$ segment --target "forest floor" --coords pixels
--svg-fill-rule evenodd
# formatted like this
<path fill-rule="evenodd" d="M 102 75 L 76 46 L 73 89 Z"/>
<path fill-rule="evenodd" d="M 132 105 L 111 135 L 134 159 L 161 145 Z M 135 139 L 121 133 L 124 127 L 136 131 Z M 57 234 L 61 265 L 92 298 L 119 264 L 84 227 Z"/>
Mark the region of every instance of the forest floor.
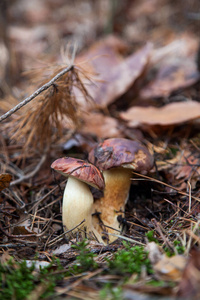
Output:
<path fill-rule="evenodd" d="M 0 150 L 0 299 L 7 299 L 138 299 L 200 299 L 200 101 L 200 6 L 198 0 L 188 1 L 153 0 L 120 1 L 108 0 L 98 1 L 82 0 L 67 1 L 37 0 L 2 0 L 0 6 Z M 122 229 L 113 234 L 115 241 L 104 245 L 94 239 L 82 239 L 76 235 L 69 239 L 63 232 L 62 219 L 62 199 L 66 178 L 52 171 L 51 165 L 56 159 L 66 156 L 87 160 L 89 151 L 98 143 L 109 138 L 124 138 L 142 143 L 148 149 L 154 160 L 153 168 L 144 174 L 132 172 L 130 194 L 120 221 Z M 94 191 L 94 199 L 99 195 Z"/>

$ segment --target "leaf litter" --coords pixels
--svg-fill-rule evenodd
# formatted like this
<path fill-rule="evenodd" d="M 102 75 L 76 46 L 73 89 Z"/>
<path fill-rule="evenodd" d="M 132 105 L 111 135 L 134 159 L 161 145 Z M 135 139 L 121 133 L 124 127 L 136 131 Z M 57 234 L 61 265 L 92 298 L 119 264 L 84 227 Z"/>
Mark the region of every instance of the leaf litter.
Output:
<path fill-rule="evenodd" d="M 79 299 L 143 299 L 151 299 L 156 295 L 161 299 L 185 299 L 199 299 L 199 266 L 198 262 L 200 238 L 199 227 L 200 200 L 199 183 L 199 134 L 200 100 L 198 51 L 199 44 L 198 29 L 199 25 L 197 0 L 182 7 L 177 3 L 173 5 L 168 0 L 156 1 L 137 1 L 118 4 L 111 9 L 109 0 L 105 6 L 97 1 L 76 1 L 76 7 L 62 0 L 56 5 L 50 0 L 37 3 L 37 14 L 26 2 L 19 0 L 4 7 L 6 27 L 10 29 L 5 37 L 0 35 L 0 41 L 10 59 L 3 62 L 0 83 L 0 111 L 3 115 L 69 65 L 69 58 L 64 57 L 60 40 L 67 41 L 69 36 L 80 43 L 71 71 L 66 73 L 24 107 L 1 122 L 0 149 L 0 247 L 2 271 L 21 270 L 20 262 L 34 262 L 40 269 L 50 267 L 56 279 L 51 295 Z M 140 140 L 146 145 L 154 157 L 154 167 L 147 175 L 133 174 L 130 194 L 125 210 L 125 218 L 121 220 L 124 230 L 115 234 L 119 238 L 112 244 L 104 245 L 88 240 L 86 244 L 78 244 L 76 239 L 67 240 L 62 225 L 62 194 L 66 180 L 51 172 L 50 165 L 56 159 L 64 155 L 87 159 L 88 153 L 95 143 L 111 137 L 121 137 Z M 47 287 L 40 279 L 40 270 L 31 271 L 35 284 L 30 293 L 31 299 L 38 299 L 46 293 Z M 142 261 L 140 272 L 129 273 L 124 267 L 128 265 L 136 271 L 139 266 Z M 54 259 L 58 259 L 63 269 L 59 269 Z M 139 260 L 134 262 L 133 253 L 137 253 Z M 124 271 L 119 274 L 113 274 L 117 268 Z M 4 272 L 4 285 L 9 277 Z M 149 262 L 145 261 L 146 249 Z M 95 191 L 94 198 L 101 197 Z M 83 269 L 83 261 L 88 266 Z M 65 11 L 69 18 L 64 18 Z M 9 265 L 11 259 L 15 264 Z M 150 261 L 152 270 L 148 269 Z M 56 277 L 59 273 L 65 276 Z"/>

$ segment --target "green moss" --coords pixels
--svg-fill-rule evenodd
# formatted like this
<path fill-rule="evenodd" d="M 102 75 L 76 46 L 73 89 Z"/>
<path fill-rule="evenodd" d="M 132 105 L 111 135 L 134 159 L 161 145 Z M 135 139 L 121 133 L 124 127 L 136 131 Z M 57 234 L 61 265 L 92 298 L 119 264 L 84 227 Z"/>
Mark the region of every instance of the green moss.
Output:
<path fill-rule="evenodd" d="M 69 270 L 73 273 L 81 273 L 86 271 L 90 271 L 94 270 L 98 268 L 98 264 L 96 263 L 94 259 L 96 256 L 95 254 L 90 251 L 91 250 L 87 248 L 88 242 L 85 240 L 84 240 L 75 245 L 73 245 L 72 248 L 76 249 L 79 253 L 79 254 L 76 259 L 77 263 Z"/>
<path fill-rule="evenodd" d="M 159 244 L 158 240 L 154 237 L 154 231 L 152 230 L 150 231 L 148 231 L 145 235 L 147 238 L 149 242 L 154 242 L 158 244 Z"/>
<path fill-rule="evenodd" d="M 54 274 L 55 269 L 52 268 L 52 265 L 56 263 L 56 270 L 60 270 L 62 268 L 58 260 L 53 260 L 51 264 L 42 268 L 36 272 L 34 263 L 28 268 L 26 261 L 19 262 L 15 262 L 12 260 L 5 264 L 0 264 L 0 279 L 1 283 L 0 292 L 0 300 L 7 300 L 12 299 L 21 300 L 27 298 L 31 291 L 33 291 L 38 284 L 45 283 L 46 289 L 45 293 L 40 297 L 43 298 L 53 294 L 55 285 L 57 281 L 63 278 L 64 274 Z"/>
<path fill-rule="evenodd" d="M 146 267 L 146 271 L 150 274 L 154 272 L 153 271 L 149 258 L 148 260 L 148 252 L 145 251 L 143 246 L 136 246 L 132 247 L 126 243 L 124 243 L 125 249 L 123 249 L 114 254 L 114 256 L 112 260 L 107 260 L 109 271 L 112 274 L 125 275 L 129 275 L 135 273 L 139 275 L 141 274 L 142 268 Z"/>

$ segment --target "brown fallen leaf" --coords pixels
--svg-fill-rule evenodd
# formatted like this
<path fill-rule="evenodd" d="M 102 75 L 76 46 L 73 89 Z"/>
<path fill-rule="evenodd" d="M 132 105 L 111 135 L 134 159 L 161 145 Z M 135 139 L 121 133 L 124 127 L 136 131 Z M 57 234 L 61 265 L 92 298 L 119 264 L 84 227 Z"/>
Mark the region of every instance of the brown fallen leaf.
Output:
<path fill-rule="evenodd" d="M 152 44 L 148 43 L 143 48 L 129 56 L 126 59 L 122 60 L 122 55 L 119 54 L 119 50 L 123 47 L 119 45 L 119 41 L 112 44 L 108 39 L 106 46 L 99 44 L 95 47 L 91 49 L 87 55 L 79 57 L 76 61 L 77 63 L 80 62 L 80 64 L 84 69 L 93 74 L 93 79 L 96 84 L 91 84 L 91 81 L 86 82 L 87 84 L 87 90 L 94 100 L 97 106 L 101 108 L 105 108 L 126 92 L 134 83 L 137 78 L 142 74 L 148 62 L 152 49 Z M 79 103 L 83 106 L 85 106 L 85 104 L 80 95 L 75 91 Z M 86 107 L 88 107 L 87 103 Z"/>
<path fill-rule="evenodd" d="M 141 90 L 140 95 L 141 98 L 149 98 L 164 97 L 168 97 L 173 91 L 191 86 L 199 80 L 200 76 L 199 72 L 195 70 L 195 66 L 194 62 L 192 67 L 189 63 L 187 65 L 186 63 L 180 66 L 176 65 L 166 66 L 159 70 L 154 81 Z"/>
<path fill-rule="evenodd" d="M 121 39 L 113 35 L 109 35 L 109 36 L 94 43 L 92 45 L 87 51 L 82 54 L 81 54 L 75 59 L 76 64 L 81 64 L 81 66 L 85 66 L 87 68 L 88 66 L 92 67 L 94 72 L 97 74 L 97 73 L 102 77 L 107 74 L 108 70 L 109 69 L 114 67 L 121 62 L 123 58 L 123 54 L 128 50 L 128 45 Z"/>
<path fill-rule="evenodd" d="M 120 116 L 123 120 L 128 121 L 128 127 L 136 127 L 140 126 L 144 124 L 151 125 L 162 125 L 164 126 L 178 124 L 196 119 L 200 117 L 200 103 L 194 101 L 190 101 L 171 103 L 166 105 L 160 108 L 152 107 L 153 106 L 147 107 L 132 107 L 125 112 L 120 113 Z"/>
<path fill-rule="evenodd" d="M 174 91 L 181 88 L 185 88 L 197 82 L 200 78 L 200 74 L 197 69 L 196 59 L 196 55 L 198 44 L 198 42 L 196 38 L 192 36 L 190 37 L 185 33 L 180 39 L 176 40 L 170 44 L 153 52 L 149 63 L 152 67 L 149 71 L 156 74 L 152 79 L 146 86 L 141 89 L 140 94 L 140 98 L 147 99 L 157 97 L 167 97 Z"/>
<path fill-rule="evenodd" d="M 158 261 L 153 267 L 155 271 L 157 277 L 161 280 L 172 281 L 170 280 L 176 281 L 180 281 L 181 278 L 183 273 L 184 268 L 186 264 L 186 259 L 185 257 L 180 255 L 176 255 L 171 257 L 166 257 L 168 256 L 164 255 L 161 260 Z"/>
<path fill-rule="evenodd" d="M 19 210 L 19 218 L 17 223 L 15 224 L 13 224 L 12 231 L 12 235 L 18 236 L 21 238 L 25 238 L 28 240 L 33 240 L 33 242 L 36 238 L 36 236 L 40 231 L 35 225 L 32 229 L 31 218 L 31 216 L 27 213 Z"/>
<path fill-rule="evenodd" d="M 185 299 L 193 299 L 195 300 L 200 299 L 200 251 L 195 249 L 192 249 L 190 253 L 190 257 L 188 262 L 184 270 L 182 278 L 180 283 L 179 286 L 177 294 L 178 297 L 182 297 Z"/>
<path fill-rule="evenodd" d="M 189 179 L 192 189 L 196 189 L 196 185 L 199 180 L 200 168 L 200 159 L 198 153 L 194 153 L 185 147 L 185 150 L 180 153 L 177 153 L 176 158 L 177 156 L 178 162 L 172 167 L 171 168 L 170 173 L 174 175 L 177 180 L 181 179 L 182 181 L 181 187 L 182 189 L 187 188 Z"/>
<path fill-rule="evenodd" d="M 12 179 L 12 175 L 7 173 L 3 173 L 5 174 L 0 174 L 0 191 L 1 191 L 6 188 L 9 187 L 10 183 Z"/>
<path fill-rule="evenodd" d="M 179 281 L 182 275 L 184 267 L 185 267 L 186 263 L 186 259 L 184 256 L 180 255 L 176 255 L 171 257 L 167 257 L 160 246 L 154 242 L 151 242 L 147 244 L 146 249 L 148 252 L 148 257 L 150 260 L 152 264 L 156 277 L 160 280 L 171 281 Z"/>
<path fill-rule="evenodd" d="M 119 137 L 121 136 L 121 132 L 120 132 L 117 119 L 111 118 L 113 117 L 106 116 L 100 113 L 90 113 L 89 115 L 85 115 L 84 120 L 84 124 L 81 130 L 82 133 L 88 134 L 88 133 L 96 135 L 99 138 L 106 139 L 104 138 Z"/>
<path fill-rule="evenodd" d="M 110 70 L 121 63 L 124 57 L 123 55 L 127 52 L 128 46 L 123 40 L 113 35 L 110 35 L 105 38 L 99 40 L 93 43 L 89 49 L 83 53 L 82 53 L 76 57 L 75 62 L 76 64 L 86 71 L 87 74 L 91 74 L 89 79 L 84 78 L 84 83 L 87 90 L 90 95 L 94 97 L 96 93 L 99 89 L 98 87 L 101 83 L 100 82 L 105 80 L 109 69 Z M 81 93 L 74 87 L 74 92 L 76 96 L 77 100 L 79 104 L 87 109 L 94 106 L 84 100 Z"/>
<path fill-rule="evenodd" d="M 151 263 L 152 264 L 154 265 L 163 258 L 163 253 L 162 248 L 158 246 L 159 245 L 154 242 L 150 242 L 146 245 L 146 249 L 148 253 L 148 257 Z"/>
<path fill-rule="evenodd" d="M 128 57 L 118 65 L 111 69 L 107 68 L 107 72 L 102 78 L 103 82 L 99 84 L 97 88 L 93 90 L 92 95 L 96 104 L 103 108 L 104 108 L 111 104 L 118 98 L 124 94 L 134 83 L 137 78 L 141 75 L 145 68 L 148 62 L 150 54 L 152 50 L 152 44 L 148 43 L 141 49 L 135 53 L 134 53 Z"/>

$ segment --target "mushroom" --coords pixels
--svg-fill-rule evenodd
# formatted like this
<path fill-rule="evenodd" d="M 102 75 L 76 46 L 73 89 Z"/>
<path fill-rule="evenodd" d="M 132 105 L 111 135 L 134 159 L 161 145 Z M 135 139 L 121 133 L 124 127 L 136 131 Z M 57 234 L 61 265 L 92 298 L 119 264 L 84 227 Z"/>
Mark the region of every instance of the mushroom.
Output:
<path fill-rule="evenodd" d="M 153 166 L 153 158 L 146 147 L 142 145 L 139 141 L 135 141 L 122 138 L 112 138 L 104 141 L 96 146 L 90 151 L 88 159 L 92 163 L 96 165 L 99 169 L 103 171 L 103 175 L 105 180 L 105 185 L 104 196 L 94 202 L 93 211 L 94 215 L 93 219 L 93 223 L 98 232 L 102 232 L 101 226 L 99 223 L 99 217 L 105 226 L 108 233 L 116 233 L 116 230 L 121 232 L 122 228 L 122 225 L 119 221 L 119 216 L 125 217 L 124 216 L 125 205 L 128 199 L 129 191 L 131 183 L 132 170 L 146 174 Z M 110 234 L 108 238 L 110 243 L 117 239 Z M 100 212 L 98 219 L 95 213 Z"/>
<path fill-rule="evenodd" d="M 92 218 L 93 196 L 88 186 L 88 184 L 98 189 L 103 190 L 105 186 L 104 179 L 100 170 L 92 164 L 80 159 L 72 158 L 68 157 L 64 157 L 56 160 L 52 163 L 51 168 L 65 176 L 68 177 L 68 180 L 65 188 L 63 197 L 62 214 L 62 219 L 64 227 L 68 230 L 71 230 L 79 224 L 84 220 L 85 220 L 82 226 L 79 226 L 68 235 L 68 237 L 72 237 L 75 232 L 82 232 L 82 237 L 84 236 L 84 232 L 90 237 L 94 238 L 100 242 L 103 242 L 100 233 L 97 232 L 92 223 Z"/>

